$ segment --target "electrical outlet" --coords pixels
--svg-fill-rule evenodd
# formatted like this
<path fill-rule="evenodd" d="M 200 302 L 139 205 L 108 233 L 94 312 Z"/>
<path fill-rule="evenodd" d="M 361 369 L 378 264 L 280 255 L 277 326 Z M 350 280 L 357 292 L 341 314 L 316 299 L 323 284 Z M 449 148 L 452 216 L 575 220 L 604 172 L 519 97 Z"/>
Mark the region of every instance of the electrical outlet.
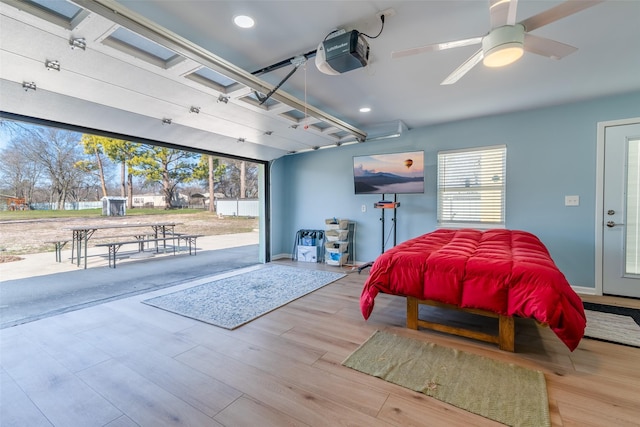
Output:
<path fill-rule="evenodd" d="M 396 12 L 393 8 L 389 8 L 377 13 L 377 15 L 378 17 L 383 16 L 386 18 L 394 16 L 396 13 Z"/>
<path fill-rule="evenodd" d="M 366 212 L 366 205 L 364 204 L 362 204 L 361 209 L 362 212 Z"/>
<path fill-rule="evenodd" d="M 579 206 L 579 196 L 577 195 L 569 195 L 565 196 L 565 206 Z"/>

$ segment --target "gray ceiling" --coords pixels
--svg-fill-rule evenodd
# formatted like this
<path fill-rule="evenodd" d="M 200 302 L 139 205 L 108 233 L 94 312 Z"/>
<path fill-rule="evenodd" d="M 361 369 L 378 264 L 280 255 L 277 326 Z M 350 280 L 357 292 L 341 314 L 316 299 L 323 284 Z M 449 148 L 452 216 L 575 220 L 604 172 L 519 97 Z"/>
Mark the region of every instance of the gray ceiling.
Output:
<path fill-rule="evenodd" d="M 382 125 L 400 120 L 410 128 L 571 102 L 600 96 L 640 90 L 640 1 L 607 1 L 533 31 L 535 35 L 552 39 L 577 47 L 578 51 L 558 61 L 527 52 L 515 64 L 495 70 L 478 65 L 453 85 L 443 86 L 439 83 L 479 48 L 472 46 L 393 59 L 390 52 L 423 45 L 486 35 L 490 27 L 488 1 L 457 1 L 210 1 L 200 0 L 142 1 L 80 0 L 76 3 L 87 10 L 66 28 L 22 6 L 17 0 L 1 0 L 0 108 L 4 111 L 251 158 L 269 160 L 288 153 L 338 145 L 355 140 L 350 132 L 330 126 L 335 123 L 373 134 Z M 368 40 L 371 50 L 369 66 L 333 76 L 318 72 L 313 57 L 282 84 L 269 109 L 251 102 L 252 85 L 245 82 L 226 89 L 208 87 L 185 77 L 202 67 L 212 57 L 238 68 L 246 75 L 283 60 L 315 50 L 328 33 L 337 28 L 354 29 L 373 36 L 380 32 L 382 11 L 389 13 L 380 37 Z M 104 41 L 121 25 L 136 30 L 136 26 L 103 13 L 100 4 L 125 6 L 139 22 L 186 44 L 188 52 L 169 46 L 187 59 L 158 67 Z M 561 3 L 557 1 L 518 0 L 517 22 Z M 279 83 L 295 67 L 291 65 L 256 77 L 266 83 L 264 93 Z M 231 19 L 239 13 L 254 16 L 256 27 L 246 30 L 235 27 Z M 69 39 L 85 38 L 86 51 L 69 50 Z M 59 60 L 61 71 L 47 71 L 43 65 L 48 60 Z M 24 81 L 37 83 L 37 91 L 23 90 Z M 231 98 L 227 104 L 217 101 L 220 94 Z M 201 108 L 199 114 L 188 112 L 191 105 Z M 372 107 L 368 114 L 357 111 L 362 106 Z M 162 124 L 162 118 L 171 118 L 172 124 Z"/>

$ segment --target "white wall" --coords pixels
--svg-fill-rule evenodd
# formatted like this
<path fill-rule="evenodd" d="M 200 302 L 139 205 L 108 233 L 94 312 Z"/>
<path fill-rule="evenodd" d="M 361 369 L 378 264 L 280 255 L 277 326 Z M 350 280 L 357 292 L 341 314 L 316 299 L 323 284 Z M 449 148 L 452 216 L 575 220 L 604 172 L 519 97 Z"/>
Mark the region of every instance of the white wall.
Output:
<path fill-rule="evenodd" d="M 553 258 L 573 286 L 595 287 L 594 271 L 595 245 L 596 134 L 598 122 L 640 116 L 640 92 L 577 103 L 414 129 L 399 138 L 347 146 L 284 157 L 272 163 L 272 255 L 291 253 L 296 230 L 303 228 L 323 228 L 325 218 L 333 217 L 348 218 L 357 222 L 356 249 L 358 261 L 373 261 L 381 252 L 381 237 L 380 210 L 373 209 L 373 203 L 380 198 L 375 195 L 355 195 L 353 187 L 352 157 L 357 155 L 419 150 L 425 150 L 425 194 L 398 196 L 402 206 L 398 209 L 397 235 L 400 242 L 436 229 L 436 173 L 437 151 L 501 144 L 507 144 L 507 228 L 527 230 L 539 236 L 551 252 Z M 580 195 L 580 207 L 564 207 L 564 195 Z M 361 205 L 366 205 L 366 212 L 361 212 Z M 384 235 L 389 237 L 391 230 L 387 229 Z M 390 248 L 391 236 L 386 247 Z"/>

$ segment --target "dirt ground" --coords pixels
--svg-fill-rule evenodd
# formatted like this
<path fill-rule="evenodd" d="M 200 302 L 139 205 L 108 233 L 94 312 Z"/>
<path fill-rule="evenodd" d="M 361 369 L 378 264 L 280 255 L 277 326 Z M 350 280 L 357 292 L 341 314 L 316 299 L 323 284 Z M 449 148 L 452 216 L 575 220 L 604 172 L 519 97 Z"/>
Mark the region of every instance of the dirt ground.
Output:
<path fill-rule="evenodd" d="M 105 224 L 172 222 L 176 223 L 175 231 L 179 233 L 200 234 L 207 236 L 249 232 L 258 228 L 258 218 L 230 217 L 220 218 L 214 214 L 203 212 L 202 213 L 150 215 L 139 215 L 128 217 L 117 217 L 67 218 L 39 220 L 22 220 L 0 221 L 0 263 L 15 261 L 21 259 L 18 255 L 45 252 L 50 252 L 54 250 L 53 244 L 44 242 L 54 240 L 71 240 L 71 231 L 64 229 L 68 227 L 81 226 L 91 224 Z M 109 233 L 116 234 L 125 234 L 126 230 L 98 230 L 94 235 L 95 240 L 103 243 L 108 241 Z"/>

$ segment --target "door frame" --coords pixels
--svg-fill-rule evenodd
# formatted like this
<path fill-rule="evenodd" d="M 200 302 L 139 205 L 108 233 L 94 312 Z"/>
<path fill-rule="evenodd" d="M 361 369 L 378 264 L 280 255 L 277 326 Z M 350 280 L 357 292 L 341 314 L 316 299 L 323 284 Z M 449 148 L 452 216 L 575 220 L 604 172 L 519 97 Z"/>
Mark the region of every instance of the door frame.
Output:
<path fill-rule="evenodd" d="M 603 243 L 604 221 L 604 175 L 605 153 L 605 141 L 606 129 L 609 127 L 622 126 L 640 123 L 640 117 L 610 121 L 600 122 L 597 123 L 596 169 L 595 220 L 595 286 L 594 295 L 603 295 Z"/>

